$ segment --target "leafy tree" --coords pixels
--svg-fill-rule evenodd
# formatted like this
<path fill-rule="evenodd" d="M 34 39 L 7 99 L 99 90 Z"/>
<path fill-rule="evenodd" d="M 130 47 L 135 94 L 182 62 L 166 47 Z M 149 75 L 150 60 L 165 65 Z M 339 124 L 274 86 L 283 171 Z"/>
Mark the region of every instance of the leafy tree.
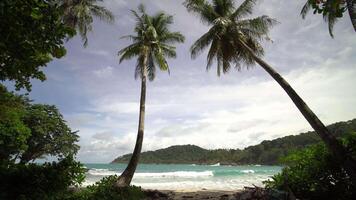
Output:
<path fill-rule="evenodd" d="M 25 88 L 30 91 L 31 87 L 30 78 L 38 79 L 44 81 L 46 78 L 41 68 L 43 67 L 54 58 L 60 58 L 65 55 L 66 51 L 63 45 L 63 39 L 74 35 L 75 31 L 69 27 L 65 26 L 61 20 L 62 14 L 56 5 L 51 3 L 53 1 L 41 0 L 1 0 L 0 6 L 0 81 L 10 80 L 15 82 L 16 89 Z"/>
<path fill-rule="evenodd" d="M 31 131 L 31 136 L 27 140 L 27 145 L 28 147 L 25 152 L 22 153 L 20 157 L 22 163 L 26 163 L 30 161 L 41 157 L 47 155 L 58 157 L 66 157 L 77 153 L 79 147 L 76 143 L 79 137 L 76 132 L 72 132 L 55 106 L 38 104 L 34 104 L 29 106 L 26 110 L 26 114 L 24 118 L 24 123 Z"/>
<path fill-rule="evenodd" d="M 135 73 L 135 77 L 141 77 L 141 90 L 140 105 L 139 122 L 137 138 L 133 154 L 127 167 L 118 179 L 117 184 L 118 187 L 129 186 L 138 163 L 139 157 L 142 147 L 144 127 L 146 92 L 146 82 L 147 76 L 150 81 L 153 81 L 155 76 L 157 65 L 161 71 L 169 71 L 169 67 L 165 57 L 172 58 L 176 57 L 175 47 L 170 44 L 184 41 L 184 36 L 178 32 L 170 32 L 169 27 L 173 22 L 173 17 L 162 12 L 160 12 L 153 16 L 150 16 L 146 14 L 144 6 L 140 4 L 139 9 L 139 13 L 133 10 L 131 10 L 137 21 L 134 31 L 136 35 L 129 35 L 124 37 L 130 39 L 134 42 L 132 44 L 120 50 L 118 54 L 120 56 L 120 62 L 138 56 Z"/>
<path fill-rule="evenodd" d="M 82 165 L 78 162 L 74 160 L 74 155 L 78 152 L 79 146 L 75 144 L 78 140 L 78 134 L 72 132 L 55 106 L 36 104 L 31 104 L 30 100 L 25 96 L 15 94 L 12 92 L 8 92 L 4 86 L 0 84 L 0 199 L 22 199 L 26 200 L 49 199 L 53 200 L 57 196 L 67 191 L 69 186 L 79 184 L 84 181 L 84 175 L 85 171 Z M 52 156 L 58 158 L 58 162 L 46 163 L 42 164 L 28 163 L 30 161 L 44 156 Z"/>
<path fill-rule="evenodd" d="M 36 104 L 30 104 L 29 100 L 24 96 L 17 95 L 11 92 L 8 92 L 4 86 L 0 85 L 0 163 L 15 163 L 18 159 L 22 163 L 26 163 L 32 160 L 46 156 L 54 156 L 60 158 L 66 157 L 70 155 L 74 155 L 78 151 L 79 147 L 76 143 L 79 137 L 76 132 L 72 132 L 55 106 Z"/>
<path fill-rule="evenodd" d="M 268 188 L 272 188 L 282 190 L 290 189 L 298 199 L 341 199 L 339 200 L 354 199 L 356 192 L 355 194 L 356 185 L 341 166 L 335 161 L 335 156 L 322 144 L 317 144 L 305 149 L 293 153 L 284 158 L 284 162 L 288 166 L 283 169 L 281 173 L 273 176 L 271 181 L 267 181 L 265 182 Z M 356 143 L 356 134 L 354 133 L 342 139 L 345 146 L 348 150 L 349 154 L 356 156 L 355 141 Z"/>
<path fill-rule="evenodd" d="M 84 46 L 87 46 L 88 42 L 87 33 L 92 31 L 93 16 L 110 23 L 114 22 L 114 17 L 112 13 L 104 7 L 96 4 L 99 2 L 101 2 L 104 0 L 56 0 L 59 4 L 64 13 L 63 18 L 64 23 L 70 27 L 78 31 L 84 43 Z"/>
<path fill-rule="evenodd" d="M 28 148 L 27 141 L 31 134 L 31 130 L 27 127 L 23 121 L 23 117 L 24 117 L 26 113 L 25 108 L 28 103 L 28 100 L 22 96 L 18 96 L 12 93 L 7 91 L 5 87 L 0 84 L 0 162 L 10 162 L 12 156 L 24 152 Z"/>
<path fill-rule="evenodd" d="M 265 39 L 268 39 L 268 32 L 271 27 L 277 23 L 277 21 L 267 16 L 262 16 L 251 19 L 246 19 L 247 16 L 252 13 L 253 6 L 255 5 L 256 0 L 246 0 L 237 8 L 235 8 L 233 0 L 215 0 L 211 1 L 203 0 L 186 0 L 185 5 L 189 11 L 198 14 L 203 22 L 210 26 L 209 31 L 199 38 L 191 47 L 191 56 L 194 58 L 205 49 L 210 46 L 207 57 L 207 68 L 209 70 L 215 58 L 217 65 L 217 73 L 219 76 L 221 72 L 226 73 L 234 66 L 240 71 L 245 65 L 247 68 L 257 63 L 282 87 L 305 118 L 325 143 L 330 150 L 337 156 L 339 164 L 344 164 L 346 169 L 350 175 L 356 180 L 356 161 L 346 155 L 345 150 L 303 100 L 283 77 L 260 57 L 265 53 L 260 42 Z"/>
<path fill-rule="evenodd" d="M 304 19 L 311 8 L 312 9 L 314 14 L 318 13 L 323 15 L 324 20 L 328 23 L 329 31 L 330 36 L 333 37 L 333 28 L 338 19 L 343 17 L 344 13 L 347 9 L 353 26 L 356 32 L 356 19 L 355 0 L 308 0 L 301 10 L 301 14 L 303 18 Z"/>

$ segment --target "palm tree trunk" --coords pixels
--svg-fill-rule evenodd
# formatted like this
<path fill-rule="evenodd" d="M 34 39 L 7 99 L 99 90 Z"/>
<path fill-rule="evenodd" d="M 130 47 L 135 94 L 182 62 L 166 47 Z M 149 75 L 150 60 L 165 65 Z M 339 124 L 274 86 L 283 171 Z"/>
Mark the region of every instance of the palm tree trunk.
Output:
<path fill-rule="evenodd" d="M 356 15 L 355 0 L 346 0 L 346 2 L 348 10 L 350 16 L 351 22 L 353 26 L 355 31 L 356 31 Z"/>
<path fill-rule="evenodd" d="M 269 65 L 259 57 L 255 55 L 252 49 L 242 41 L 240 39 L 240 43 L 248 50 L 251 55 L 260 66 L 272 76 L 274 80 L 278 82 L 278 83 L 284 90 L 288 95 L 299 110 L 315 131 L 321 138 L 328 148 L 335 156 L 338 160 L 335 161 L 338 162 L 345 167 L 344 168 L 354 181 L 356 181 L 356 160 L 352 159 L 350 155 L 348 155 L 345 149 L 338 141 L 335 136 L 331 134 L 325 126 L 313 112 L 303 100 L 295 91 L 286 80 Z"/>
<path fill-rule="evenodd" d="M 116 183 L 116 187 L 120 188 L 123 187 L 129 186 L 130 184 L 138 164 L 139 159 L 142 147 L 144 132 L 145 107 L 146 95 L 146 82 L 147 72 L 146 68 L 147 64 L 147 56 L 145 56 L 144 61 L 144 67 L 145 67 L 141 80 L 141 91 L 140 104 L 139 119 L 138 132 L 135 146 L 134 151 L 131 157 L 128 165 L 122 174 L 121 174 Z"/>

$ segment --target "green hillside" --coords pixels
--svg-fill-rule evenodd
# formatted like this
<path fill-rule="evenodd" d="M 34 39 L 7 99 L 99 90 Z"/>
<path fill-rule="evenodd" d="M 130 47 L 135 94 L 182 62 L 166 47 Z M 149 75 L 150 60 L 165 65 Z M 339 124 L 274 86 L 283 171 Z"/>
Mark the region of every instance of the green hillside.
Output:
<path fill-rule="evenodd" d="M 153 151 L 143 152 L 140 158 L 140 163 L 144 163 L 185 164 L 213 164 L 218 163 L 227 165 L 258 164 L 271 165 L 278 164 L 279 158 L 288 154 L 289 152 L 306 147 L 306 146 L 320 142 L 319 137 L 313 132 L 308 132 L 297 135 L 285 136 L 285 137 L 264 141 L 257 145 L 250 146 L 242 150 L 238 149 L 227 149 L 207 150 L 194 145 L 179 145 Z M 328 126 L 329 130 L 338 137 L 346 133 L 352 132 L 356 132 L 356 119 L 348 121 L 335 123 Z M 111 163 L 125 163 L 129 161 L 131 154 L 126 154 L 115 159 Z"/>

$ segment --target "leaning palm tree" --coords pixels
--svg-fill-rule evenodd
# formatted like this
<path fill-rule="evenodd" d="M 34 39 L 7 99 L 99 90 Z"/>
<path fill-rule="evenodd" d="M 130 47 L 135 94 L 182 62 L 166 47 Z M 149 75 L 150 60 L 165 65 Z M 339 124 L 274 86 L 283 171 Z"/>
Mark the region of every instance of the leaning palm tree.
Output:
<path fill-rule="evenodd" d="M 138 163 L 143 141 L 145 112 L 146 86 L 146 79 L 153 81 L 155 77 L 156 67 L 163 71 L 169 71 L 169 67 L 166 58 L 176 58 L 175 46 L 172 46 L 173 43 L 180 43 L 184 42 L 184 36 L 178 32 L 171 32 L 169 29 L 169 25 L 173 23 L 173 17 L 162 12 L 160 12 L 153 16 L 150 16 L 146 14 L 144 6 L 140 4 L 139 8 L 139 12 L 132 10 L 133 14 L 136 18 L 137 23 L 134 29 L 135 34 L 133 35 L 124 36 L 124 38 L 128 38 L 132 40 L 132 44 L 124 48 L 117 53 L 120 57 L 120 63 L 124 60 L 130 59 L 137 56 L 137 61 L 135 73 L 135 78 L 141 77 L 141 91 L 140 104 L 139 119 L 137 139 L 134 150 L 128 165 L 116 182 L 116 187 L 124 187 L 129 185 L 132 179 Z"/>
<path fill-rule="evenodd" d="M 63 10 L 63 20 L 65 24 L 74 29 L 78 31 L 84 43 L 84 46 L 87 46 L 88 42 L 87 33 L 92 31 L 93 15 L 101 20 L 111 23 L 114 21 L 114 16 L 109 10 L 104 7 L 96 4 L 99 2 L 101 2 L 104 0 L 54 0 L 59 4 L 59 8 Z"/>
<path fill-rule="evenodd" d="M 192 58 L 196 58 L 198 54 L 210 46 L 207 57 L 207 71 L 211 66 L 215 59 L 217 63 L 217 74 L 220 75 L 221 71 L 224 73 L 228 72 L 232 66 L 240 70 L 245 66 L 249 67 L 257 63 L 282 87 L 308 122 L 325 143 L 332 152 L 336 155 L 340 162 L 344 162 L 345 169 L 354 177 L 356 177 L 356 162 L 350 156 L 346 156 L 346 151 L 343 147 L 318 118 L 303 100 L 290 85 L 286 80 L 260 57 L 265 53 L 260 43 L 264 39 L 269 40 L 268 33 L 269 29 L 278 22 L 267 16 L 261 16 L 247 20 L 245 17 L 252 13 L 252 9 L 255 4 L 256 0 L 246 0 L 237 8 L 235 8 L 233 0 L 186 0 L 184 4 L 189 11 L 199 15 L 202 21 L 211 27 L 208 32 L 201 36 L 191 47 L 191 54 Z"/>
<path fill-rule="evenodd" d="M 301 11 L 301 16 L 302 14 L 303 20 L 305 18 L 307 13 L 312 9 L 315 10 L 312 12 L 322 14 L 325 21 L 328 23 L 329 31 L 330 36 L 333 37 L 333 29 L 334 25 L 337 21 L 339 18 L 343 17 L 343 14 L 347 9 L 353 26 L 355 31 L 356 31 L 356 7 L 355 9 L 356 1 L 354 0 L 347 0 L 343 1 L 337 0 L 307 0 Z"/>

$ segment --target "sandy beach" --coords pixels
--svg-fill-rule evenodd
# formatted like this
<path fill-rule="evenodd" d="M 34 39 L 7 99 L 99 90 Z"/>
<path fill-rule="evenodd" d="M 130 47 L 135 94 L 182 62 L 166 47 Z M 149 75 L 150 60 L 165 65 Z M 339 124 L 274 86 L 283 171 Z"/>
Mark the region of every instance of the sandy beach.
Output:
<path fill-rule="evenodd" d="M 196 199 L 200 200 L 204 199 L 215 200 L 239 200 L 264 199 L 265 195 L 264 188 L 255 187 L 253 188 L 247 187 L 243 190 L 230 191 L 214 190 L 210 190 L 188 191 L 182 191 L 164 190 L 160 191 L 156 190 L 146 190 L 145 192 L 147 196 L 146 200 L 167 200 Z"/>
<path fill-rule="evenodd" d="M 192 199 L 203 200 L 207 199 L 212 200 L 232 200 L 239 199 L 237 198 L 242 191 L 243 190 L 231 191 L 207 190 L 193 191 L 173 191 L 165 190 L 161 191 L 155 190 L 146 190 L 146 194 L 150 197 L 146 198 L 146 200 L 181 200 L 188 199 L 186 200 Z"/>

